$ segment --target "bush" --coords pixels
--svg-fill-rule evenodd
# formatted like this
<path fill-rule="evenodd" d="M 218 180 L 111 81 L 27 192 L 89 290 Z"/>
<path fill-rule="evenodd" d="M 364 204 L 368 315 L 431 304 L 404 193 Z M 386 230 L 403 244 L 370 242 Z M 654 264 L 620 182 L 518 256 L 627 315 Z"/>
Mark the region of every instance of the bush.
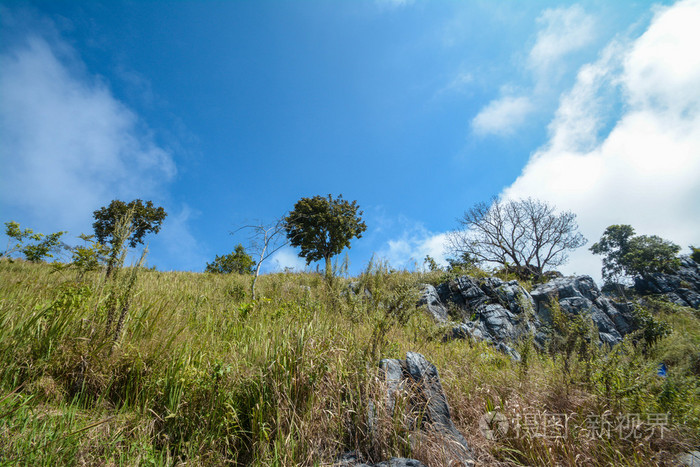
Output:
<path fill-rule="evenodd" d="M 206 267 L 205 272 L 220 274 L 238 273 L 239 274 L 252 274 L 255 263 L 250 256 L 246 252 L 243 246 L 240 244 L 236 246 L 235 251 L 227 255 L 219 256 L 217 255 L 212 263 L 208 263 Z"/>

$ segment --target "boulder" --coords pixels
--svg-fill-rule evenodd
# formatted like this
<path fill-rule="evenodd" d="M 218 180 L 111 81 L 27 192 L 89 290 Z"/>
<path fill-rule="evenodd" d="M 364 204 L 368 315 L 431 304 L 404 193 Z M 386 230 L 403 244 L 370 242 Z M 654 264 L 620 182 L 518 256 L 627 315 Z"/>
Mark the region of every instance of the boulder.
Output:
<path fill-rule="evenodd" d="M 679 305 L 700 309 L 700 265 L 687 256 L 680 257 L 681 265 L 677 271 L 671 274 L 661 273 L 653 273 L 635 279 L 635 289 L 641 294 L 655 294 L 662 295 L 670 301 Z"/>
<path fill-rule="evenodd" d="M 360 455 L 354 452 L 350 452 L 342 455 L 334 465 L 341 467 L 426 467 L 424 464 L 417 460 L 405 458 L 394 458 L 375 464 L 369 464 L 365 463 Z"/>
<path fill-rule="evenodd" d="M 689 467 L 700 467 L 700 451 L 691 451 L 682 455 L 678 456 L 678 461 L 679 465 Z"/>
<path fill-rule="evenodd" d="M 397 396 L 406 395 L 409 405 L 404 415 L 412 419 L 408 419 L 408 426 L 420 429 L 423 434 L 439 438 L 443 444 L 444 449 L 454 461 L 467 465 L 474 463 L 471 451 L 465 439 L 452 422 L 449 407 L 439 379 L 437 368 L 422 355 L 414 352 L 408 352 L 405 360 L 391 359 L 385 359 L 380 362 L 380 371 L 387 383 L 387 409 L 391 414 L 395 409 Z"/>

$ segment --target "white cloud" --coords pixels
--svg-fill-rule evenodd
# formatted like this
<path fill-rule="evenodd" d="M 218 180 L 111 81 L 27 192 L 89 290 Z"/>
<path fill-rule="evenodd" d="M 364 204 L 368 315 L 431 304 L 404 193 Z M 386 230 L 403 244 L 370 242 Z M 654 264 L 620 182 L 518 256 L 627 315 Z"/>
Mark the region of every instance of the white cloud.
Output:
<path fill-rule="evenodd" d="M 61 228 L 85 230 L 86 221 L 94 209 L 116 197 L 154 197 L 164 184 L 175 176 L 176 170 L 171 154 L 154 143 L 142 126 L 137 115 L 113 96 L 105 84 L 96 78 L 76 71 L 83 67 L 82 63 L 72 64 L 57 48 L 68 49 L 66 44 L 51 45 L 41 36 L 30 36 L 24 45 L 3 52 L 0 56 L 0 121 L 0 159 L 3 165 L 0 199 L 3 204 L 18 207 L 50 220 Z"/>
<path fill-rule="evenodd" d="M 700 44 L 700 0 L 690 0 L 658 11 L 646 32 L 631 44 L 612 44 L 606 48 L 597 62 L 580 69 L 575 86 L 561 98 L 559 109 L 550 126 L 550 141 L 534 153 L 520 176 L 502 195 L 515 198 L 530 196 L 540 198 L 577 213 L 581 230 L 591 242 L 596 241 L 607 226 L 616 223 L 630 224 L 641 234 L 657 234 L 680 244 L 685 249 L 689 243 L 700 243 L 700 68 L 700 58 L 692 44 Z M 589 273 L 599 278 L 600 258 L 592 255 L 584 247 L 573 254 L 565 272 Z M 622 100 L 623 110 L 605 137 L 597 135 L 613 110 L 602 97 L 612 91 Z"/>
<path fill-rule="evenodd" d="M 546 9 L 536 20 L 540 26 L 535 44 L 531 50 L 528 58 L 529 64 L 538 73 L 551 73 L 553 67 L 566 55 L 581 49 L 591 43 L 595 35 L 594 21 L 593 17 L 589 15 L 578 5 L 573 5 L 567 8 Z"/>
<path fill-rule="evenodd" d="M 425 229 L 422 225 L 418 224 L 404 232 L 400 237 L 388 241 L 383 249 L 378 254 L 379 257 L 387 260 L 391 266 L 399 268 L 407 268 L 411 269 L 415 266 L 422 267 L 424 260 L 427 255 L 431 256 L 437 263 L 444 266 L 447 265 L 446 257 L 447 253 L 445 248 L 447 237 L 447 233 L 434 233 Z"/>
<path fill-rule="evenodd" d="M 272 266 L 271 270 L 265 269 L 269 272 L 275 271 L 283 271 L 288 268 L 294 271 L 304 271 L 306 267 L 306 263 L 304 259 L 298 256 L 296 250 L 291 247 L 284 247 L 276 252 L 269 258 L 268 263 Z"/>
<path fill-rule="evenodd" d="M 376 4 L 383 8 L 399 8 L 404 7 L 414 2 L 414 0 L 376 0 Z"/>
<path fill-rule="evenodd" d="M 189 228 L 190 210 L 186 205 L 178 210 L 168 206 L 168 188 L 177 171 L 172 152 L 155 142 L 152 132 L 135 111 L 113 95 L 105 79 L 90 73 L 74 48 L 63 39 L 52 22 L 27 10 L 11 10 L 0 6 L 2 25 L 13 39 L 0 45 L 0 192 L 0 208 L 6 217 L 42 232 L 68 231 L 64 241 L 75 244 L 77 234 L 92 232 L 92 212 L 114 199 L 150 199 L 165 207 L 169 214 L 159 235 L 146 239 L 152 246 L 147 261 L 160 267 L 177 264 L 193 270 L 201 269 L 206 260 Z M 132 74 L 140 79 L 141 87 L 150 92 L 150 85 L 142 76 Z M 169 263 L 167 257 L 179 257 L 178 263 Z"/>
<path fill-rule="evenodd" d="M 491 102 L 479 112 L 472 122 L 472 127 L 476 134 L 481 135 L 493 134 L 500 135 L 506 135 L 512 133 L 515 128 L 521 125 L 527 116 L 534 108 L 532 103 L 528 97 L 522 96 L 517 97 L 509 96 L 505 96 Z"/>
<path fill-rule="evenodd" d="M 528 116 L 541 107 L 547 96 L 556 90 L 558 81 L 568 67 L 564 62 L 566 56 L 589 45 L 595 37 L 594 18 L 586 13 L 578 4 L 565 8 L 547 9 L 536 19 L 539 26 L 536 41 L 528 55 L 527 68 L 519 72 L 526 76 L 530 73 L 535 83 L 518 97 L 510 94 L 508 85 L 501 90 L 500 96 L 487 104 L 472 120 L 472 129 L 477 136 L 493 135 L 504 136 L 510 135 L 526 121 Z"/>
<path fill-rule="evenodd" d="M 436 94 L 451 93 L 449 92 L 463 93 L 469 90 L 470 86 L 474 83 L 475 79 L 473 73 L 466 71 L 457 74 L 453 78 L 445 87 L 439 90 Z"/>

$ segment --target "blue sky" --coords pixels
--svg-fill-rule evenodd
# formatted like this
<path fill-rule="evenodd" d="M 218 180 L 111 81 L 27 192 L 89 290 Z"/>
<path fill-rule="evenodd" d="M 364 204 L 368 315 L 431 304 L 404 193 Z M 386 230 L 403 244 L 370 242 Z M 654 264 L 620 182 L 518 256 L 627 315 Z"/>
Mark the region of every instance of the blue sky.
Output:
<path fill-rule="evenodd" d="M 429 254 L 444 262 L 444 236 L 468 207 L 495 196 L 538 197 L 575 213 L 590 246 L 610 223 L 629 223 L 640 233 L 659 234 L 684 246 L 700 243 L 700 59 L 694 44 L 700 43 L 700 2 L 585 2 L 259 1 L 255 2 L 55 1 L 1 1 L 0 13 L 0 221 L 14 220 L 40 231 L 69 230 L 68 241 L 91 229 L 91 212 L 115 199 L 151 199 L 170 213 L 160 234 L 150 237 L 149 263 L 163 270 L 203 270 L 206 262 L 246 241 L 245 234 L 229 235 L 240 225 L 270 221 L 285 214 L 301 196 L 340 194 L 360 204 L 369 230 L 349 250 L 351 272 L 360 272 L 374 253 L 397 267 L 413 267 Z M 600 260 L 582 249 L 574 254 L 565 271 L 598 275 Z M 305 264 L 289 247 L 267 262 L 268 271 Z"/>

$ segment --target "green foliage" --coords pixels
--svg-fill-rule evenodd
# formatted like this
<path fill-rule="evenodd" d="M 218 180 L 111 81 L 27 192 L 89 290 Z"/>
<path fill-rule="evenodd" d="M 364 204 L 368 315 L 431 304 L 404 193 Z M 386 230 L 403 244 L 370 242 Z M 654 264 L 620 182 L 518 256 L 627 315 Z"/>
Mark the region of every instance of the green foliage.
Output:
<path fill-rule="evenodd" d="M 94 240 L 94 236 L 82 234 L 78 237 L 86 243 L 82 246 L 72 247 L 72 256 L 71 265 L 83 273 L 98 270 L 106 261 L 110 249 Z"/>
<path fill-rule="evenodd" d="M 467 252 L 459 252 L 456 258 L 447 258 L 448 266 L 448 271 L 453 272 L 468 271 L 475 268 L 477 264 L 477 260 L 471 255 Z"/>
<path fill-rule="evenodd" d="M 607 228 L 598 242 L 591 246 L 589 250 L 595 254 L 604 255 L 603 261 L 602 276 L 606 283 L 613 283 L 618 282 L 625 272 L 623 256 L 628 252 L 630 238 L 634 235 L 634 229 L 628 225 L 612 225 Z"/>
<path fill-rule="evenodd" d="M 107 242 L 113 245 L 116 240 L 114 233 L 119 219 L 127 215 L 128 212 L 132 212 L 131 216 L 130 235 L 128 239 L 130 247 L 134 248 L 138 244 L 143 244 L 143 238 L 148 232 L 158 233 L 160 229 L 161 225 L 167 214 L 162 207 L 155 207 L 152 201 L 148 201 L 144 204 L 142 200 L 137 199 L 128 203 L 118 200 L 113 200 L 109 206 L 101 208 L 93 212 L 94 221 L 93 226 L 98 243 L 105 245 Z"/>
<path fill-rule="evenodd" d="M 36 233 L 30 228 L 21 229 L 20 224 L 14 221 L 5 222 L 6 228 L 6 234 L 9 238 L 7 247 L 0 257 L 9 257 L 14 253 L 18 252 L 24 255 L 26 260 L 33 262 L 39 262 L 47 258 L 52 258 L 55 253 L 59 251 L 62 245 L 60 238 L 67 232 L 61 231 L 55 233 L 47 234 Z"/>
<path fill-rule="evenodd" d="M 255 263 L 251 257 L 246 252 L 244 247 L 240 244 L 239 244 L 232 253 L 220 256 L 217 255 L 212 263 L 208 263 L 206 267 L 205 272 L 221 274 L 237 273 L 240 274 L 253 274 Z"/>
<path fill-rule="evenodd" d="M 690 254 L 691 259 L 697 263 L 700 263 L 700 248 L 697 248 L 691 245 L 689 248 L 691 249 L 691 256 Z"/>
<path fill-rule="evenodd" d="M 559 354 L 563 356 L 564 366 L 565 371 L 568 372 L 572 355 L 577 354 L 579 358 L 589 359 L 593 355 L 595 346 L 598 342 L 598 338 L 597 329 L 589 316 L 582 314 L 571 316 L 561 311 L 558 301 L 552 298 L 548 307 L 550 312 L 551 320 L 551 333 L 549 337 L 549 353 L 556 358 Z"/>
<path fill-rule="evenodd" d="M 673 332 L 670 326 L 667 322 L 653 314 L 646 307 L 637 306 L 635 310 L 635 318 L 638 330 L 635 332 L 635 336 L 642 342 L 644 351 L 648 351 L 653 346 L 660 340 Z"/>
<path fill-rule="evenodd" d="M 603 262 L 602 275 L 606 283 L 617 283 L 624 275 L 633 276 L 642 276 L 656 272 L 672 272 L 680 266 L 680 261 L 676 256 L 680 250 L 679 246 L 657 236 L 635 236 L 633 227 L 627 225 L 611 225 L 604 232 L 599 242 L 595 243 L 589 250 L 595 254 L 604 255 Z"/>
<path fill-rule="evenodd" d="M 655 272 L 672 272 L 676 270 L 680 267 L 680 261 L 676 256 L 680 250 L 680 246 L 654 235 L 655 236 L 638 236 L 631 239 L 629 243 L 629 250 L 623 257 L 625 268 L 630 274 L 643 276 Z"/>
<path fill-rule="evenodd" d="M 442 269 L 436 261 L 430 255 L 426 255 L 425 259 L 424 260 L 424 264 L 430 272 L 442 271 Z"/>
<path fill-rule="evenodd" d="M 331 258 L 339 253 L 345 248 L 350 246 L 350 240 L 356 237 L 361 238 L 362 234 L 366 229 L 366 225 L 361 219 L 362 211 L 358 211 L 358 206 L 356 201 L 349 202 L 343 199 L 341 194 L 336 200 L 329 193 L 328 197 L 316 196 L 312 198 L 302 198 L 295 204 L 294 209 L 285 219 L 285 227 L 290 244 L 301 249 L 299 256 L 306 259 L 307 264 L 324 258 L 326 265 L 326 275 L 332 275 Z"/>

